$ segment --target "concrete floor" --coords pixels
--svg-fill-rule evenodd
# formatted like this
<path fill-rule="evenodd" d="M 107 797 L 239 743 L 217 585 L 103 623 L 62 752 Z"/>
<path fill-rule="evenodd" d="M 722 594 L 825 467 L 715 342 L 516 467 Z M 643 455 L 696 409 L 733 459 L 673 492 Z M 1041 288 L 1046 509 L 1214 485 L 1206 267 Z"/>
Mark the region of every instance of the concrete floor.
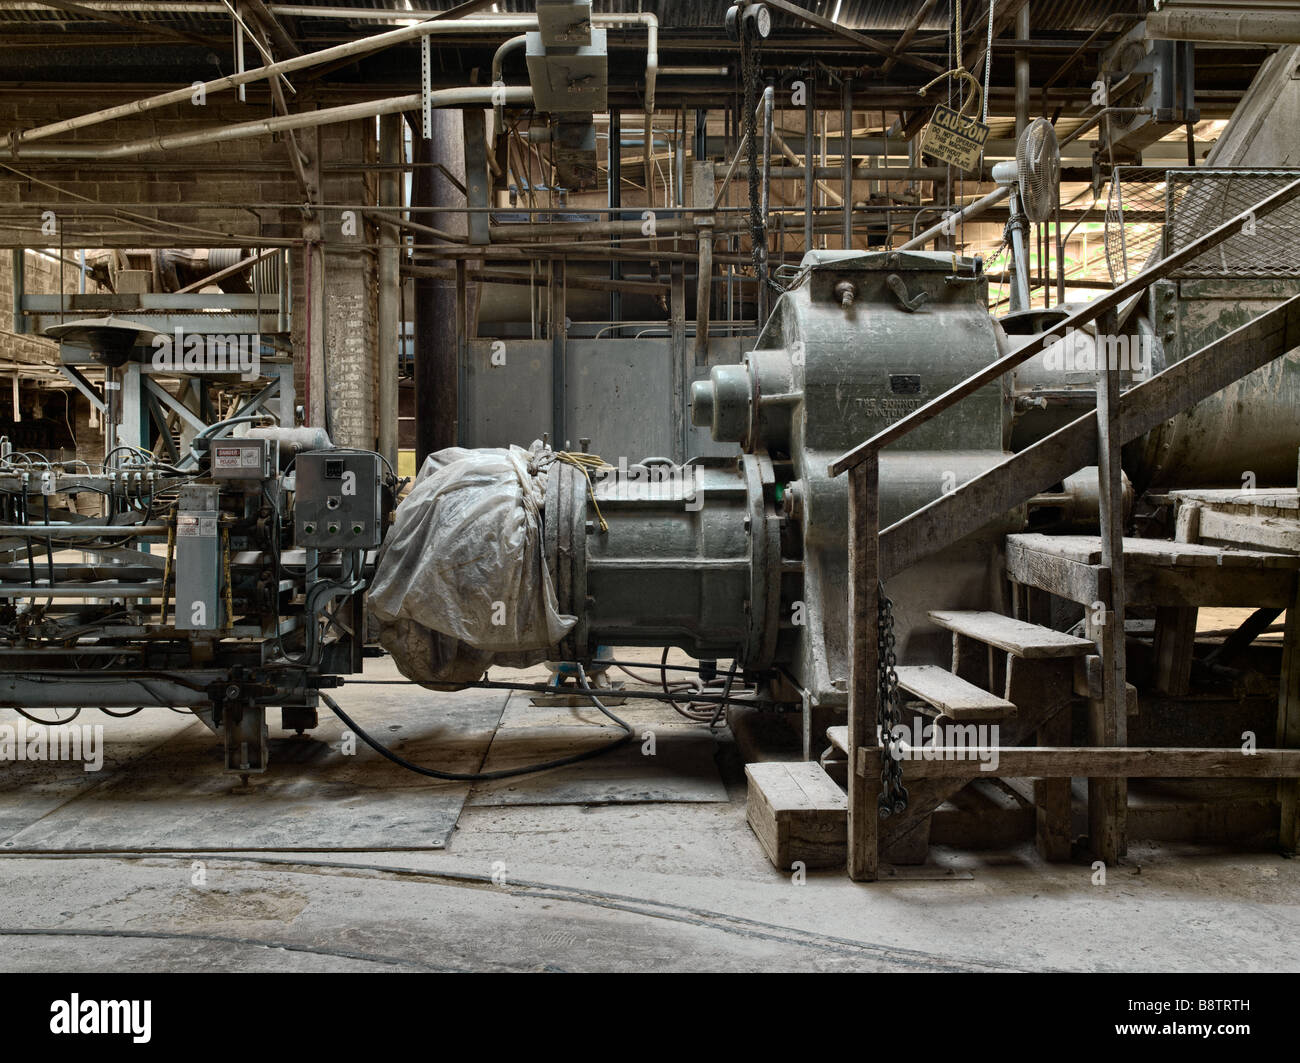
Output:
<path fill-rule="evenodd" d="M 726 732 L 717 738 L 717 758 L 728 800 L 715 802 L 464 807 L 447 849 L 404 852 L 0 855 L 0 969 L 8 971 L 317 971 L 490 970 L 927 971 L 933 970 L 1300 971 L 1300 863 L 1274 855 L 1133 842 L 1129 859 L 1097 886 L 1090 865 L 1042 865 L 1030 846 L 1010 852 L 969 854 L 936 847 L 931 861 L 951 876 L 856 885 L 841 872 L 810 872 L 802 886 L 770 866 L 745 822 L 743 770 Z M 411 712 L 427 713 L 440 696 L 411 688 Z M 339 692 L 344 710 L 365 703 L 367 689 L 355 685 Z"/>

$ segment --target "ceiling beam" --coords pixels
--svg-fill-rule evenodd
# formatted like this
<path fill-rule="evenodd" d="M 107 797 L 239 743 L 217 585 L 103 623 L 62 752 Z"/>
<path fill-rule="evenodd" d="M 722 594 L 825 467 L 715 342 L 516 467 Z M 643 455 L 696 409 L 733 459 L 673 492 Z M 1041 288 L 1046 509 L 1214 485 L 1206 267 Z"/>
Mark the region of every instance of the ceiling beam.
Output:
<path fill-rule="evenodd" d="M 64 0 L 35 0 L 43 6 L 76 15 L 89 20 L 115 24 L 139 33 L 162 36 L 207 48 L 223 47 L 218 42 L 166 26 L 136 19 L 125 17 L 112 12 L 86 6 Z"/>
<path fill-rule="evenodd" d="M 943 69 L 938 64 L 899 52 L 879 40 L 860 34 L 831 20 L 785 0 L 765 0 L 767 6 L 787 14 L 874 52 L 909 64 L 932 73 L 943 73 Z"/>

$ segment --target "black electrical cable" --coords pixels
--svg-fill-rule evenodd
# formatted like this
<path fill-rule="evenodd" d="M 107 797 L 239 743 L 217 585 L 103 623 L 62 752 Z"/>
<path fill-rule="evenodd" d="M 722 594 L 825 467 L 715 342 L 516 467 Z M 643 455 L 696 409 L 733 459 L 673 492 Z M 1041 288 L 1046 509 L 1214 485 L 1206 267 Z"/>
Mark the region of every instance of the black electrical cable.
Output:
<path fill-rule="evenodd" d="M 708 722 L 715 714 L 711 711 L 697 710 L 695 700 L 689 700 L 684 707 L 670 697 L 668 702 L 678 714 L 695 722 Z M 660 663 L 660 671 L 661 687 L 666 695 L 670 693 L 667 678 L 667 658 L 671 647 L 664 647 Z M 718 709 L 719 713 L 725 703 L 719 703 Z"/>
<path fill-rule="evenodd" d="M 343 723 L 377 753 L 401 767 L 423 776 L 452 781 L 490 781 L 516 777 L 574 764 L 605 754 L 624 745 L 636 735 L 632 727 L 604 706 L 589 685 L 583 667 L 577 664 L 582 685 L 576 689 L 591 700 L 594 707 L 624 730 L 624 734 L 606 745 L 545 763 L 513 769 L 506 769 L 490 772 L 467 773 L 445 772 L 416 765 L 378 743 L 352 720 L 326 692 L 320 690 L 319 697 Z"/>
<path fill-rule="evenodd" d="M 64 720 L 49 721 L 41 719 L 20 708 L 13 706 L 13 710 L 28 720 L 42 726 L 51 727 L 56 727 L 70 723 L 78 717 L 82 711 L 80 707 L 75 708 L 71 716 Z"/>
<path fill-rule="evenodd" d="M 557 693 L 553 685 L 512 682 L 476 681 L 467 683 L 458 683 L 447 689 L 492 689 L 551 695 Z M 692 700 L 702 704 L 727 703 L 762 709 L 782 704 L 770 699 L 731 697 L 724 699 L 717 695 L 707 694 L 694 694 Z M 672 696 L 657 692 L 628 689 L 604 692 L 617 697 L 665 702 L 674 700 Z M 412 680 L 383 680 L 349 679 L 347 685 L 414 685 Z M 578 693 L 588 693 L 579 688 Z"/>
<path fill-rule="evenodd" d="M 120 719 L 130 717 L 143 711 L 143 706 L 124 712 L 115 712 L 101 706 L 99 711 L 111 717 Z"/>

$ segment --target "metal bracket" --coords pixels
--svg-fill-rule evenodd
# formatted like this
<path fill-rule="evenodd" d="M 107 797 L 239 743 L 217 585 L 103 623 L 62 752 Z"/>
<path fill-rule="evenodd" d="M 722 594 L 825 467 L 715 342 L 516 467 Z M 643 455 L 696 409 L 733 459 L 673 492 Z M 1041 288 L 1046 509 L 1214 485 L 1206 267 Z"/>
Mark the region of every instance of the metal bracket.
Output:
<path fill-rule="evenodd" d="M 909 313 L 917 312 L 929 298 L 928 293 L 919 291 L 916 296 L 910 296 L 903 280 L 898 274 L 890 273 L 886 279 L 886 283 L 890 290 L 897 298 L 902 308 Z"/>
<path fill-rule="evenodd" d="M 421 48 L 421 83 L 422 105 L 422 137 L 426 140 L 430 140 L 432 135 L 431 68 L 431 47 L 429 35 L 425 35 L 420 38 Z"/>

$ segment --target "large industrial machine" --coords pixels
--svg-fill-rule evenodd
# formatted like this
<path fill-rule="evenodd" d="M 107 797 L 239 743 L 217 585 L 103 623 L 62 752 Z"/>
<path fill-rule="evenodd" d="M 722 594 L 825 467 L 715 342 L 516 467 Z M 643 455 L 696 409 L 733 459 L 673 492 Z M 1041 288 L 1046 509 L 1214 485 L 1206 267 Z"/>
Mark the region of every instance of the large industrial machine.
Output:
<path fill-rule="evenodd" d="M 692 419 L 741 449 L 738 457 L 609 468 L 595 461 L 560 460 L 540 444 L 530 458 L 540 492 L 536 516 L 544 581 L 566 633 L 550 647 L 490 645 L 478 663 L 518 663 L 523 650 L 538 659 L 592 661 L 604 645 L 676 646 L 704 661 L 733 658 L 764 701 L 803 709 L 805 754 L 815 758 L 825 726 L 844 710 L 849 686 L 846 481 L 827 476 L 829 460 L 1000 356 L 1021 332 L 1042 328 L 1052 315 L 990 316 L 981 261 L 933 251 L 810 254 L 742 364 L 716 367 L 692 391 Z M 187 470 L 130 449 L 99 470 L 53 465 L 6 449 L 0 468 L 5 514 L 0 544 L 10 554 L 0 570 L 1 704 L 26 708 L 87 705 L 118 710 L 161 705 L 190 710 L 224 738 L 226 769 L 244 775 L 266 770 L 268 708 L 279 707 L 285 729 L 314 728 L 319 693 L 361 669 L 366 641 L 365 598 L 389 524 L 398 483 L 377 454 L 331 447 L 321 431 L 221 423 L 195 438 Z M 881 458 L 882 523 L 905 517 L 1050 431 L 1076 407 L 1093 403 L 1095 341 L 1076 337 L 1068 365 L 1050 348 L 1015 375 L 923 427 Z M 912 662 L 941 661 L 947 638 L 924 619 L 929 608 L 1001 608 L 1005 584 L 1000 546 L 1007 531 L 1087 529 L 1097 521 L 1096 475 L 1085 471 L 897 577 L 899 651 Z M 1220 444 L 1200 482 L 1211 486 L 1226 449 L 1250 448 L 1249 425 L 1232 429 L 1219 402 Z M 1133 448 L 1133 476 L 1156 483 L 1167 465 L 1186 477 L 1185 463 L 1151 463 L 1151 446 Z M 1176 349 L 1172 342 L 1128 368 L 1130 382 L 1159 370 Z M 439 559 L 385 549 L 379 565 L 436 566 Z M 65 502 L 88 491 L 104 499 L 102 517 L 85 517 Z M 1272 402 L 1294 410 L 1295 373 L 1273 386 Z M 465 520 L 465 509 L 419 509 L 420 521 Z M 1300 429 L 1291 419 L 1287 437 L 1267 451 L 1295 455 Z M 1261 485 L 1289 473 L 1256 462 Z M 436 610 L 413 619 L 444 636 Z M 1149 318 L 1139 314 L 1137 332 L 1150 335 Z"/>
<path fill-rule="evenodd" d="M 225 768 L 242 776 L 266 770 L 268 708 L 279 707 L 284 728 L 301 732 L 317 726 L 317 691 L 360 669 L 364 645 L 363 591 L 393 503 L 396 482 L 376 453 L 330 448 L 322 431 L 256 426 L 237 439 L 226 435 L 234 425 L 221 422 L 192 443 L 193 470 L 184 470 L 137 449 L 114 454 L 100 470 L 78 463 L 59 465 L 5 447 L 0 460 L 4 515 L 0 542 L 8 557 L 0 567 L 0 703 L 23 710 L 89 706 L 120 714 L 142 707 L 163 706 L 191 711 L 224 739 Z M 102 498 L 102 514 L 87 517 L 73 502 L 86 493 Z"/>

